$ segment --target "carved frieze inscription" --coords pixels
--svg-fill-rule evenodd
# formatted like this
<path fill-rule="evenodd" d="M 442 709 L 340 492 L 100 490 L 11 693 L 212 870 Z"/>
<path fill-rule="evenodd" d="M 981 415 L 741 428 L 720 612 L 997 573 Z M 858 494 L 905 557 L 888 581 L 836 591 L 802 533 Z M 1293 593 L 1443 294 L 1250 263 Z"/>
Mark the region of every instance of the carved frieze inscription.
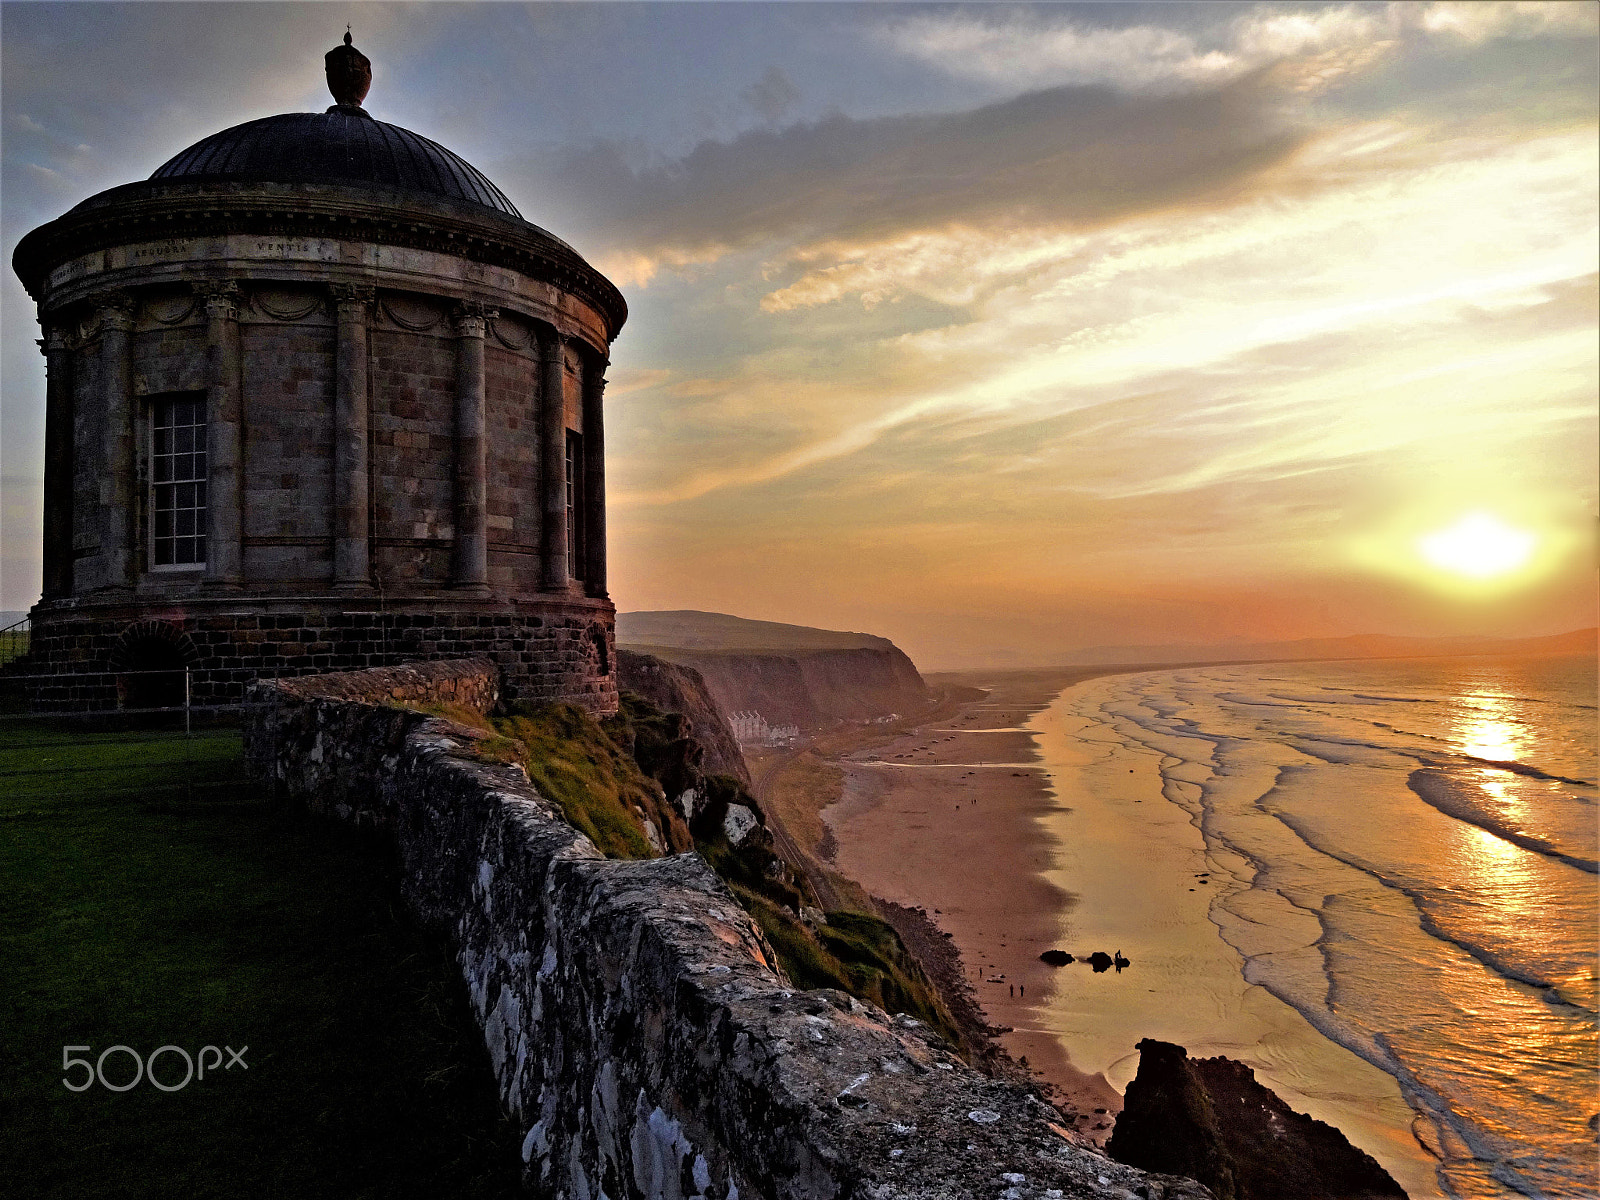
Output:
<path fill-rule="evenodd" d="M 64 263 L 51 272 L 48 278 L 49 286 L 55 288 L 80 278 L 99 273 L 107 269 L 108 252 L 98 251 L 91 254 L 82 256 Z"/>
<path fill-rule="evenodd" d="M 49 276 L 49 288 L 56 289 L 113 271 L 170 268 L 182 274 L 184 269 L 201 262 L 250 272 L 246 262 L 356 265 L 426 281 L 425 291 L 435 291 L 442 282 L 486 288 L 519 299 L 515 306 L 527 317 L 559 325 L 568 337 L 576 334 L 597 347 L 605 342 L 602 319 L 583 302 L 557 288 L 514 271 L 435 251 L 354 241 L 286 235 L 230 234 L 216 237 L 176 237 L 116 247 L 79 256 L 58 266 Z M 279 320 L 316 320 L 322 315 L 308 297 L 273 294 L 254 306 L 257 313 Z M 500 343 L 520 351 L 527 346 L 528 333 L 509 327 L 495 332 Z M 384 314 L 401 327 L 416 328 L 417 318 L 407 311 Z M 199 310 L 180 315 L 164 310 L 156 319 L 165 324 L 195 319 Z M 432 327 L 432 312 L 422 322 Z"/>
<path fill-rule="evenodd" d="M 185 263 L 214 256 L 217 248 L 216 239 L 196 238 L 169 238 L 155 241 L 118 246 L 80 256 L 63 263 L 50 273 L 47 284 L 53 289 L 86 277 L 110 271 L 155 267 L 171 263 Z"/>
<path fill-rule="evenodd" d="M 226 238 L 225 256 L 229 258 L 242 259 L 322 262 L 333 262 L 340 260 L 340 243 L 336 240 L 278 235 L 261 235 L 233 234 Z"/>
<path fill-rule="evenodd" d="M 170 239 L 164 241 L 127 247 L 123 248 L 126 265 L 141 265 L 147 262 L 160 262 L 176 259 L 185 259 L 191 257 L 193 242 L 188 239 Z"/>

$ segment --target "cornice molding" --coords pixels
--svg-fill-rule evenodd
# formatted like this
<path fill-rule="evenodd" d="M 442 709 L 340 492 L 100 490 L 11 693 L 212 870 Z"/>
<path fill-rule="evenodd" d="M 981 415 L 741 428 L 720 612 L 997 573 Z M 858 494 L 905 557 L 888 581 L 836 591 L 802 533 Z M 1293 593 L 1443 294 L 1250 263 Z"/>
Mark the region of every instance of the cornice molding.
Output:
<path fill-rule="evenodd" d="M 586 300 L 606 319 L 608 340 L 615 337 L 627 317 L 627 304 L 615 286 L 569 247 L 537 226 L 492 212 L 472 213 L 396 197 L 389 203 L 378 202 L 368 190 L 263 184 L 202 185 L 152 181 L 111 190 L 26 235 L 17 246 L 12 265 L 35 302 L 46 299 L 49 272 L 64 262 L 92 251 L 133 243 L 178 238 L 211 237 L 234 233 L 362 241 L 431 251 L 511 269 Z"/>

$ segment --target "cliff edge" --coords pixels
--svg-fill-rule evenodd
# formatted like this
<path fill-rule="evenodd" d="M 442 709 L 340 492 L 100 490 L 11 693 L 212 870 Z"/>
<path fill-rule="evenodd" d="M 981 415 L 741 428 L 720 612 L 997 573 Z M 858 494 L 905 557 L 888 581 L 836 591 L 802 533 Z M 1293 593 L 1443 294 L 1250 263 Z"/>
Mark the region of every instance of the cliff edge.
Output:
<path fill-rule="evenodd" d="M 689 720 L 692 736 L 705 748 L 701 766 L 706 773 L 727 775 L 736 779 L 747 788 L 751 785 L 748 769 L 733 732 L 700 673 L 694 668 L 673 663 L 655 656 L 618 647 L 617 655 L 618 685 L 621 690 L 639 695 L 661 710 L 680 714 Z"/>
<path fill-rule="evenodd" d="M 773 725 L 791 724 L 814 729 L 838 720 L 868 720 L 918 711 L 929 703 L 929 691 L 912 661 L 888 639 L 867 634 L 815 629 L 686 610 L 619 614 L 617 623 L 619 645 L 696 671 L 723 714 L 755 711 Z"/>
<path fill-rule="evenodd" d="M 525 1186 L 534 1194 L 645 1200 L 688 1196 L 903 1200 L 1211 1200 L 1211 1193 L 1191 1179 L 1141 1173 L 1074 1144 L 1054 1112 L 1027 1088 L 974 1072 L 925 1022 L 827 988 L 806 989 L 785 973 L 766 934 L 702 857 L 691 852 L 638 859 L 606 858 L 532 779 L 540 764 L 499 761 L 504 746 L 481 726 L 500 693 L 496 663 L 474 659 L 255 683 L 245 733 L 247 761 L 280 802 L 372 830 L 394 847 L 400 894 L 415 917 L 450 943 L 497 1081 L 501 1109 L 520 1136 Z M 554 759 L 575 749 L 550 737 L 542 749 Z"/>

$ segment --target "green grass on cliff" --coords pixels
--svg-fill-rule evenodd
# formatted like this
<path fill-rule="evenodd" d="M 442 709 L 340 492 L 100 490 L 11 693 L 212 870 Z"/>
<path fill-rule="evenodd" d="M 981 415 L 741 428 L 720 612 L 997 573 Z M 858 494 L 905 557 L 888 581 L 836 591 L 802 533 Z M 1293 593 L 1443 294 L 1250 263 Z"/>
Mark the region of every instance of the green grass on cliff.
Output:
<path fill-rule="evenodd" d="M 377 846 L 332 823 L 293 816 L 255 798 L 243 784 L 238 734 L 219 730 L 195 739 L 12 727 L 0 742 L 0 980 L 0 1192 L 33 1198 L 288 1197 L 335 1200 L 518 1196 L 517 1131 L 499 1117 L 492 1073 L 458 976 L 445 948 L 418 932 L 400 909 L 391 861 Z M 246 1067 L 212 1072 L 177 1091 L 163 1093 L 145 1080 L 126 1092 L 64 1087 L 63 1046 L 92 1061 L 117 1044 L 147 1056 L 159 1047 L 244 1046 Z M 104 1062 L 108 1080 L 119 1084 L 133 1077 L 132 1059 L 118 1050 Z M 167 1051 L 156 1069 L 169 1086 L 183 1077 L 182 1059 Z M 190 789 L 190 781 L 228 786 Z"/>
<path fill-rule="evenodd" d="M 602 724 L 572 705 L 517 706 L 511 716 L 494 718 L 493 727 L 522 750 L 518 755 L 541 793 L 559 804 L 570 821 L 610 857 L 640 858 L 653 856 L 641 823 L 656 821 L 674 850 L 691 848 L 680 817 L 664 800 L 661 780 L 670 779 L 675 790 L 684 785 L 686 763 L 696 756 L 682 734 L 681 721 L 638 697 L 625 695 L 618 714 Z M 759 807 L 734 778 L 713 775 L 696 781 L 706 794 L 691 843 L 756 920 L 790 979 L 801 988 L 835 988 L 894 1012 L 914 1015 L 957 1045 L 956 1027 L 931 984 L 892 926 L 872 914 L 833 910 L 816 930 L 799 919 L 799 907 L 816 904 L 800 871 L 762 844 L 732 848 L 720 828 L 728 803 Z"/>
<path fill-rule="evenodd" d="M 645 858 L 657 856 L 643 829 L 647 819 L 662 832 L 667 850 L 688 850 L 692 844 L 686 828 L 663 798 L 660 787 L 642 773 L 631 756 L 614 741 L 594 718 L 570 703 L 538 706 L 514 705 L 510 715 L 494 719 L 495 728 L 521 748 L 515 752 L 540 794 L 557 803 L 570 823 L 588 836 L 602 853 L 615 858 Z"/>
<path fill-rule="evenodd" d="M 893 927 L 875 915 L 839 910 L 827 912 L 825 922 L 815 930 L 799 919 L 793 910 L 777 903 L 761 892 L 724 876 L 732 892 L 756 920 L 791 981 L 800 988 L 833 988 L 877 1005 L 890 1013 L 908 1013 L 931 1027 L 955 1047 L 961 1043 L 956 1027 L 934 988 Z M 714 850 L 706 856 L 714 865 L 722 856 Z"/>

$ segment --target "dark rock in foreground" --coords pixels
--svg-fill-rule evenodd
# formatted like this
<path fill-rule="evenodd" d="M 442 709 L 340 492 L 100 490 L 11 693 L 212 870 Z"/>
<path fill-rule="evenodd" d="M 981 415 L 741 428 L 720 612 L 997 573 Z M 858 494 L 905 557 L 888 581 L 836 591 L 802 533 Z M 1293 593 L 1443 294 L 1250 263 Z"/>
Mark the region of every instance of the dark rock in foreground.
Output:
<path fill-rule="evenodd" d="M 1074 962 L 1074 955 L 1058 949 L 1051 949 L 1043 952 L 1039 957 L 1040 961 L 1052 966 L 1062 966 Z"/>
<path fill-rule="evenodd" d="M 1257 1082 L 1250 1067 L 1227 1058 L 1189 1059 L 1183 1046 L 1147 1039 L 1137 1044 L 1141 1057 L 1138 1074 L 1126 1090 L 1123 1109 L 1105 1149 L 1115 1160 L 1145 1169 L 1189 1176 L 1207 1185 L 1220 1200 L 1374 1200 L 1407 1195 L 1375 1160 L 1349 1143 L 1340 1130 L 1292 1110 L 1269 1089 Z"/>

